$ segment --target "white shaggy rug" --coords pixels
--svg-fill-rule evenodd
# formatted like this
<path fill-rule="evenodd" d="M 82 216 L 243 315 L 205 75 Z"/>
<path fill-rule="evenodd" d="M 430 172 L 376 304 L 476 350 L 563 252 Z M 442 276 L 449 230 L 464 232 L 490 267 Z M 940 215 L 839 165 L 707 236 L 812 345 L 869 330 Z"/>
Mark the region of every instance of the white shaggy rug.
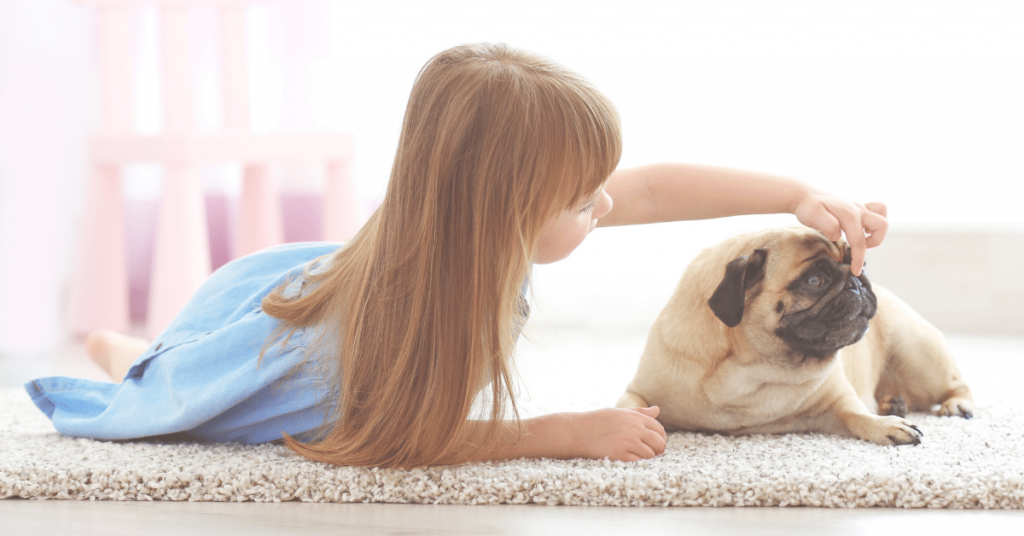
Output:
<path fill-rule="evenodd" d="M 307 461 L 278 446 L 116 443 L 61 437 L 21 390 L 0 390 L 0 498 L 107 500 L 377 502 L 461 504 L 539 503 L 544 504 L 637 506 L 789 506 L 943 508 L 1024 508 L 1024 415 L 999 403 L 981 400 L 974 420 L 916 415 L 910 417 L 925 433 L 923 445 L 913 447 L 883 447 L 856 440 L 814 434 L 734 437 L 688 433 L 671 434 L 665 455 L 641 462 L 527 460 L 414 470 L 387 470 L 335 467 Z"/>

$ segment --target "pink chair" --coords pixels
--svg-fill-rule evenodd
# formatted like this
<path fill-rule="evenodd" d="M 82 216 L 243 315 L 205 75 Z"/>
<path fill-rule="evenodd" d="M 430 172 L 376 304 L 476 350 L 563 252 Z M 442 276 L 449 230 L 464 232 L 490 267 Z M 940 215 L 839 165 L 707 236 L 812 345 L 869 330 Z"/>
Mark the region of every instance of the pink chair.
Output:
<path fill-rule="evenodd" d="M 159 162 L 166 167 L 153 259 L 147 333 L 152 338 L 164 329 L 211 272 L 202 187 L 197 171 L 200 165 L 225 162 L 241 163 L 244 169 L 238 221 L 236 257 L 283 242 L 279 201 L 269 173 L 270 165 L 281 163 L 312 163 L 326 165 L 323 232 L 324 240 L 340 240 L 352 237 L 362 222 L 351 176 L 352 141 L 350 135 L 329 133 L 254 134 L 250 129 L 246 64 L 245 7 L 251 0 L 77 0 L 97 10 L 101 108 L 101 131 L 90 139 L 89 154 L 91 168 L 80 252 L 72 283 L 69 310 L 69 327 L 79 335 L 102 327 L 127 333 L 129 326 L 121 167 L 134 162 Z M 187 12 L 192 3 L 218 3 L 220 11 L 224 130 L 218 133 L 197 132 L 188 49 Z M 134 134 L 132 46 L 132 9 L 143 3 L 157 3 L 160 10 L 164 132 L 158 135 Z"/>

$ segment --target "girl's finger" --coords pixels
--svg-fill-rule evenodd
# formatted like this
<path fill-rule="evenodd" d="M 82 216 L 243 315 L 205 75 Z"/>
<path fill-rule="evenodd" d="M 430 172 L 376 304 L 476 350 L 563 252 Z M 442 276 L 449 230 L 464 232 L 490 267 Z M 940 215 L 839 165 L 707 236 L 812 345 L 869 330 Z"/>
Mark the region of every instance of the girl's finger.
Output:
<path fill-rule="evenodd" d="M 866 247 L 871 248 L 880 245 L 884 240 L 886 236 L 888 228 L 888 220 L 877 213 L 874 212 L 864 213 L 863 220 L 864 228 L 870 235 L 866 241 Z"/>
<path fill-rule="evenodd" d="M 644 424 L 647 429 L 654 432 L 664 439 L 667 439 L 667 435 L 664 426 L 658 421 L 654 419 L 649 420 L 645 420 Z"/>
<path fill-rule="evenodd" d="M 629 409 L 650 417 L 655 419 L 660 413 L 660 409 L 657 405 L 645 408 L 640 407 L 632 408 L 627 408 Z"/>
<path fill-rule="evenodd" d="M 630 453 L 638 456 L 642 459 L 649 459 L 655 457 L 656 455 L 655 451 L 649 446 L 643 443 L 639 444 L 630 449 Z"/>
<path fill-rule="evenodd" d="M 861 272 L 865 255 L 866 245 L 866 239 L 863 224 L 858 214 L 850 214 L 845 216 L 840 216 L 840 223 L 846 235 L 846 239 L 851 249 L 851 273 L 855 276 L 859 276 Z"/>
<path fill-rule="evenodd" d="M 870 211 L 883 217 L 883 218 L 887 218 L 887 207 L 884 203 L 878 202 L 870 202 L 865 204 L 865 207 Z"/>
<path fill-rule="evenodd" d="M 649 431 L 642 439 L 645 444 L 652 448 L 656 455 L 664 452 L 666 447 L 667 441 L 665 437 L 653 431 Z"/>
<path fill-rule="evenodd" d="M 842 229 L 841 222 L 823 206 L 819 206 L 819 208 L 814 214 L 810 216 L 809 221 L 804 223 L 809 226 L 820 231 L 830 240 L 838 240 Z"/>

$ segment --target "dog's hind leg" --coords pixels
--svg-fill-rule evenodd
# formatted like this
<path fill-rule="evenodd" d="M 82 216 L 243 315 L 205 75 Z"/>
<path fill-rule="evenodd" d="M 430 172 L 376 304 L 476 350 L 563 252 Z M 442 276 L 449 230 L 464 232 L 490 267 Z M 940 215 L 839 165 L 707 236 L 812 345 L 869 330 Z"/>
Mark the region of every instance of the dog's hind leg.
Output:
<path fill-rule="evenodd" d="M 917 355 L 900 354 L 894 355 L 890 363 L 892 368 L 891 375 L 907 402 L 907 410 L 933 412 L 942 416 L 958 416 L 969 419 L 973 417 L 974 409 L 972 395 L 949 350 L 941 336 L 937 333 L 932 337 L 917 339 L 915 347 L 901 349 L 905 352 L 913 352 Z"/>
<path fill-rule="evenodd" d="M 893 415 L 901 417 L 905 417 L 907 414 L 907 406 L 905 401 L 901 395 L 890 395 L 879 401 L 878 406 L 878 415 Z"/>
<path fill-rule="evenodd" d="M 903 309 L 899 313 L 889 315 L 890 322 L 885 326 L 892 332 L 898 332 L 899 336 L 890 336 L 891 343 L 887 349 L 889 353 L 888 365 L 885 375 L 895 386 L 906 402 L 907 410 L 911 411 L 934 412 L 938 415 L 947 416 L 973 417 L 974 409 L 972 395 L 941 333 L 908 306 L 894 297 L 890 297 L 888 307 Z"/>

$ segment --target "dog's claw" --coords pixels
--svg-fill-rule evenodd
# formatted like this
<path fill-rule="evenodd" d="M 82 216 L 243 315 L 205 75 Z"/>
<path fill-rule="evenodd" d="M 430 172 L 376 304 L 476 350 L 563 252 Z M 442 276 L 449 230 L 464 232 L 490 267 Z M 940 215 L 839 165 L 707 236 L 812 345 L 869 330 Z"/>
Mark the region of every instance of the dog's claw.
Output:
<path fill-rule="evenodd" d="M 887 435 L 887 438 L 892 442 L 892 446 L 911 445 L 920 445 L 921 441 L 919 437 L 913 437 L 911 441 L 907 442 L 900 442 L 895 436 L 891 435 Z"/>
<path fill-rule="evenodd" d="M 951 398 L 942 404 L 936 415 L 953 417 L 954 416 L 959 416 L 965 419 L 971 419 L 974 417 L 973 412 L 974 408 L 971 401 L 957 398 Z"/>

